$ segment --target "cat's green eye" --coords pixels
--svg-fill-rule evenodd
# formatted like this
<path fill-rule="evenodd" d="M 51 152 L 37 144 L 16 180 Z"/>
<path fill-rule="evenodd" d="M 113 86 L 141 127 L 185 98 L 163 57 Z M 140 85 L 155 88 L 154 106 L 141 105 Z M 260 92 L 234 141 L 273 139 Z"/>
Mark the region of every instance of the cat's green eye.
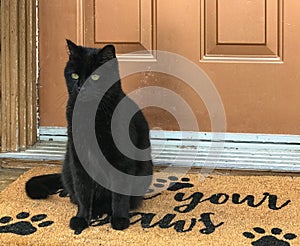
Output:
<path fill-rule="evenodd" d="M 92 76 L 91 74 L 91 79 L 95 81 L 99 80 L 100 76 L 97 74 L 93 74 Z"/>
<path fill-rule="evenodd" d="M 71 79 L 78 80 L 79 79 L 79 75 L 75 73 L 72 73 L 71 77 L 73 78 Z"/>

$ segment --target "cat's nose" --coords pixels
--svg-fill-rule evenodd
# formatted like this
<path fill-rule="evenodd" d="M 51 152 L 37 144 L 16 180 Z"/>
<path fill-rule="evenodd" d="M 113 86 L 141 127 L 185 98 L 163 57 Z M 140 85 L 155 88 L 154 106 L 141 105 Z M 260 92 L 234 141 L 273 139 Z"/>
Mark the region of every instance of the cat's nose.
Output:
<path fill-rule="evenodd" d="M 81 89 L 81 87 L 78 82 L 75 86 L 75 89 L 79 92 Z"/>
<path fill-rule="evenodd" d="M 78 91 L 82 88 L 83 83 L 80 82 L 82 81 L 78 81 L 77 83 L 77 87 Z"/>

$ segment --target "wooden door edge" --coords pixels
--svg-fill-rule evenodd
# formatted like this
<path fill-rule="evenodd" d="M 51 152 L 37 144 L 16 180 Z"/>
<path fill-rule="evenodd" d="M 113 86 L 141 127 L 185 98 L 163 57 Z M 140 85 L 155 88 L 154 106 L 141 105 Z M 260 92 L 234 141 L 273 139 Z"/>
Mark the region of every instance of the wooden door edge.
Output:
<path fill-rule="evenodd" d="M 1 62 L 2 66 L 1 71 L 1 152 L 16 151 L 24 149 L 28 146 L 33 145 L 37 139 L 37 102 L 36 73 L 37 69 L 36 56 L 36 0 L 3 0 L 1 3 Z"/>

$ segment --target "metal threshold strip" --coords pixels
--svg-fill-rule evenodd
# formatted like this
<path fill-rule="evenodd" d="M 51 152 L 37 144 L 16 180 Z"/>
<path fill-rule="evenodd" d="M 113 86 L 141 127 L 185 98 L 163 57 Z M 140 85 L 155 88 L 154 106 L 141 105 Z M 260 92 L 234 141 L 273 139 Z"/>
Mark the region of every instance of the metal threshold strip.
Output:
<path fill-rule="evenodd" d="M 224 138 L 215 140 L 213 133 L 177 132 L 152 131 L 151 135 L 152 153 L 153 161 L 156 166 L 176 166 L 221 169 L 242 170 L 247 170 L 283 172 L 300 172 L 300 136 L 280 135 L 235 134 L 227 133 L 223 136 Z M 54 138 L 49 138 L 55 141 L 51 141 L 41 138 L 45 140 L 40 141 L 34 146 L 22 152 L 14 153 L 4 153 L 0 154 L 0 158 L 8 158 L 38 160 L 64 160 L 66 141 L 58 141 Z M 220 142 L 217 144 L 212 144 L 215 142 Z"/>

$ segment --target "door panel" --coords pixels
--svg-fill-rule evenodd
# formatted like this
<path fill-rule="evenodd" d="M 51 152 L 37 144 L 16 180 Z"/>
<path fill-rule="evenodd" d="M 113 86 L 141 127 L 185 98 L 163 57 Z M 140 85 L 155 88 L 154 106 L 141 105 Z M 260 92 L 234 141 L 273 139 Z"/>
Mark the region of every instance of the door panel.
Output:
<path fill-rule="evenodd" d="M 94 8 L 95 12 L 95 40 L 97 44 L 102 42 L 107 43 L 116 43 L 120 42 L 127 43 L 136 43 L 140 42 L 140 36 L 141 32 L 140 23 L 140 1 L 138 0 L 125 1 L 121 0 L 110 1 L 102 0 L 96 0 Z M 128 13 L 131 13 L 131 18 L 128 18 Z M 126 8 L 126 12 L 124 11 Z"/>
<path fill-rule="evenodd" d="M 258 0 L 254 1 L 224 0 L 213 1 L 205 0 L 202 10 L 203 18 L 202 24 L 203 34 L 203 50 L 202 59 L 213 59 L 217 60 L 220 58 L 224 60 L 224 58 L 232 60 L 261 61 L 281 61 L 282 57 L 282 21 L 283 5 L 281 0 Z"/>
<path fill-rule="evenodd" d="M 86 0 L 80 1 L 83 11 L 83 16 L 84 24 L 82 25 L 83 29 L 82 33 L 85 46 L 100 47 L 108 43 L 114 43 L 117 48 L 119 54 L 129 53 L 135 51 L 140 51 L 144 50 L 146 55 L 150 53 L 146 50 L 154 50 L 156 42 L 155 15 L 156 8 L 155 1 L 149 0 L 129 0 L 131 1 L 117 0 L 110 1 L 104 0 Z"/>
<path fill-rule="evenodd" d="M 300 76 L 300 48 L 298 44 L 300 33 L 299 22 L 300 1 L 296 0 L 283 1 L 279 0 L 188 0 L 134 0 L 130 1 L 114 0 L 72 0 L 66 1 L 54 0 L 50 1 L 40 0 L 40 60 L 41 72 L 39 88 L 40 98 L 40 126 L 65 126 L 65 110 L 66 94 L 63 75 L 63 66 L 67 59 L 65 38 L 69 38 L 87 46 L 101 47 L 107 43 L 116 44 L 118 55 L 137 50 L 143 50 L 145 55 L 121 57 L 128 61 L 135 60 L 152 59 L 156 56 L 148 51 L 155 49 L 169 51 L 182 55 L 195 63 L 207 73 L 220 93 L 226 111 L 228 132 L 300 134 L 300 114 L 299 110 Z M 177 93 L 188 102 L 197 117 L 200 131 L 210 131 L 210 120 L 204 103 L 191 88 L 175 78 L 162 74 L 146 72 L 123 79 L 123 88 L 127 93 L 141 87 L 153 85 L 168 88 Z M 170 130 L 178 130 L 178 124 L 172 115 L 160 109 L 151 108 L 144 111 L 152 128 L 157 127 Z"/>
<path fill-rule="evenodd" d="M 216 8 L 217 14 L 217 44 L 232 44 L 234 43 L 239 44 L 243 43 L 254 44 L 265 44 L 266 34 L 265 32 L 266 28 L 266 1 L 258 0 L 251 1 L 229 0 L 218 0 Z M 207 1 L 207 4 L 210 4 L 214 1 Z M 246 31 L 250 27 L 252 32 Z M 232 6 L 236 6 L 233 9 Z"/>

